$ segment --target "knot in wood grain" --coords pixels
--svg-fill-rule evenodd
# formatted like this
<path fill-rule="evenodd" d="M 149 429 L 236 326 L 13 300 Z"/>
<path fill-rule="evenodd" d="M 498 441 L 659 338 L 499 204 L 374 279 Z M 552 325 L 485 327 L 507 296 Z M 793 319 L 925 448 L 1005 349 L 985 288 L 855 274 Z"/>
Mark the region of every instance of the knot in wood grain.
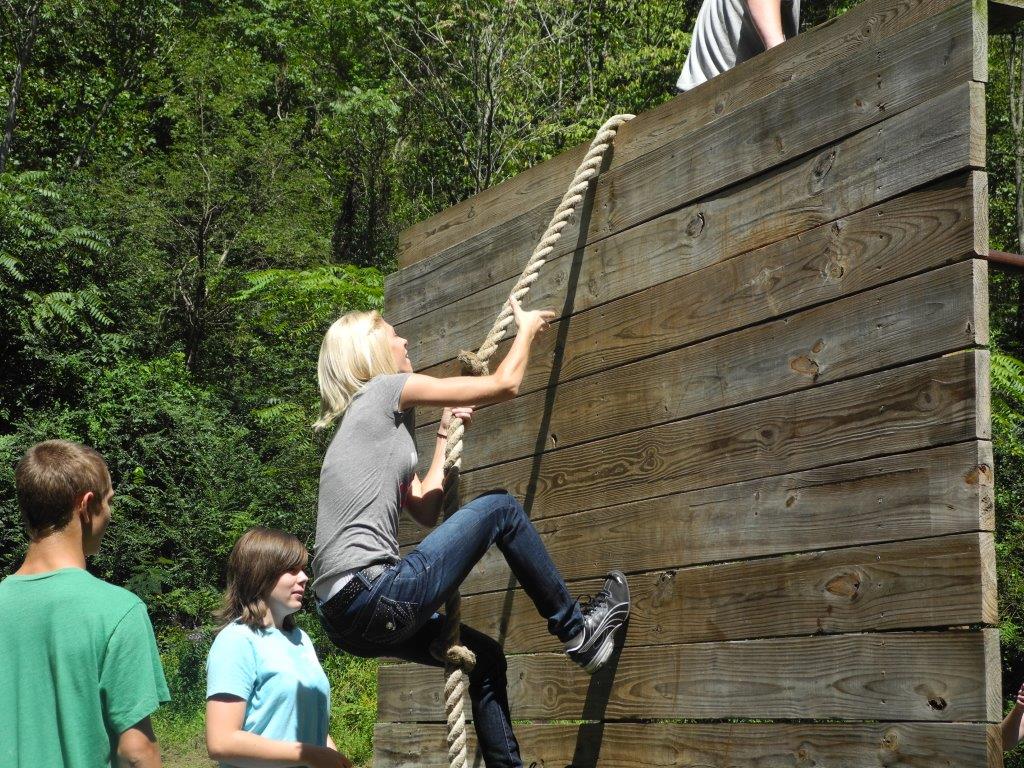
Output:
<path fill-rule="evenodd" d="M 992 494 L 990 489 L 981 497 L 981 506 L 983 511 L 987 513 L 993 512 L 995 508 L 995 504 L 994 495 Z"/>
<path fill-rule="evenodd" d="M 831 149 L 818 158 L 812 169 L 812 179 L 816 182 L 821 182 L 831 170 L 834 164 L 837 153 L 837 149 Z"/>
<path fill-rule="evenodd" d="M 795 763 L 796 766 L 808 766 L 808 767 L 817 765 L 817 761 L 814 760 L 812 754 L 812 746 L 805 742 L 800 744 L 800 745 L 794 753 Z"/>
<path fill-rule="evenodd" d="M 894 751 L 899 748 L 899 733 L 894 729 L 889 729 L 884 733 L 880 743 L 881 750 Z"/>
<path fill-rule="evenodd" d="M 781 267 L 770 267 L 766 266 L 757 273 L 751 280 L 750 285 L 756 287 L 765 292 L 772 290 L 781 279 L 774 274 L 782 269 Z"/>
<path fill-rule="evenodd" d="M 861 574 L 854 572 L 840 574 L 834 577 L 827 582 L 825 586 L 826 591 L 837 596 L 850 599 L 852 601 L 856 599 L 859 594 L 862 581 Z"/>
<path fill-rule="evenodd" d="M 790 367 L 796 373 L 807 377 L 816 380 L 820 373 L 819 364 L 809 356 L 805 355 L 801 355 L 790 360 Z"/>
<path fill-rule="evenodd" d="M 845 267 L 838 253 L 834 254 L 827 259 L 821 271 L 821 275 L 826 281 L 835 282 L 843 278 L 845 274 Z"/>
<path fill-rule="evenodd" d="M 965 482 L 969 485 L 981 485 L 988 486 L 992 484 L 992 469 L 989 465 L 981 464 L 976 466 L 964 476 Z"/>
<path fill-rule="evenodd" d="M 757 434 L 760 442 L 762 443 L 763 447 L 770 447 L 776 444 L 780 441 L 780 435 L 779 430 L 774 426 L 770 425 L 760 428 Z"/>
<path fill-rule="evenodd" d="M 703 212 L 699 212 L 691 218 L 686 227 L 686 232 L 689 237 L 697 237 L 702 233 L 705 227 L 706 220 Z"/>
<path fill-rule="evenodd" d="M 941 402 L 941 385 L 933 381 L 927 386 L 923 388 L 916 399 L 916 407 L 920 410 L 925 412 L 937 409 Z"/>
<path fill-rule="evenodd" d="M 674 590 L 677 572 L 674 570 L 669 570 L 661 573 L 658 577 L 651 593 L 651 606 L 655 608 L 670 601 L 674 595 L 675 589 Z"/>

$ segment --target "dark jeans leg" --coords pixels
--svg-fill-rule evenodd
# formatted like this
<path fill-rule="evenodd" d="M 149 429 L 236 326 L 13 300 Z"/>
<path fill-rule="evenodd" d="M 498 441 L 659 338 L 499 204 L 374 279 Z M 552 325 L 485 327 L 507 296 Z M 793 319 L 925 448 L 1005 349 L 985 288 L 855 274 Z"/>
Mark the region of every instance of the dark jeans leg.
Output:
<path fill-rule="evenodd" d="M 460 641 L 475 653 L 477 662 L 469 677 L 469 689 L 474 725 L 479 747 L 486 768 L 522 768 L 519 746 L 512 729 L 507 694 L 506 660 L 501 646 L 493 639 L 464 624 L 460 628 Z M 387 655 L 418 663 L 439 667 L 444 666 L 432 657 L 429 649 L 432 643 L 443 634 L 445 621 L 443 616 L 435 614 L 408 640 L 385 649 Z M 439 688 L 444 684 L 440 674 L 437 681 Z M 356 655 L 378 655 L 374 653 L 359 654 L 357 646 Z"/>
<path fill-rule="evenodd" d="M 332 641 L 344 650 L 363 656 L 391 656 L 440 667 L 430 654 L 430 645 L 442 632 L 443 618 L 434 613 L 461 583 L 492 544 L 499 546 L 515 575 L 548 623 L 548 630 L 564 642 L 582 631 L 583 619 L 577 602 L 570 596 L 562 578 L 517 499 L 504 492 L 489 492 L 472 501 L 431 532 L 415 550 L 380 577 L 342 612 L 328 603 L 322 607 L 322 619 Z M 506 665 L 501 647 L 493 639 L 462 625 L 462 641 L 477 655 L 477 666 L 470 675 L 470 694 L 480 748 L 487 766 L 519 768 L 521 764 L 517 742 L 512 731 L 507 694 Z"/>
<path fill-rule="evenodd" d="M 452 515 L 426 537 L 419 546 L 399 562 L 391 591 L 409 595 L 398 599 L 414 598 L 428 613 L 423 616 L 424 620 L 442 605 L 447 598 L 463 581 L 493 543 L 503 554 L 513 573 L 548 624 L 548 631 L 564 642 L 578 634 L 583 629 L 583 618 L 577 603 L 569 594 L 563 579 L 518 500 L 506 492 L 494 491 L 478 497 Z"/>

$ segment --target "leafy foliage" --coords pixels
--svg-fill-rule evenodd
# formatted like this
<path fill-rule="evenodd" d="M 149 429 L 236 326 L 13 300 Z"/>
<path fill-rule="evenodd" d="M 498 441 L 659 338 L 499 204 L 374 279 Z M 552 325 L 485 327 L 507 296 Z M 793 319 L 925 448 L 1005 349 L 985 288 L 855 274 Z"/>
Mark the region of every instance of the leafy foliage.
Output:
<path fill-rule="evenodd" d="M 25 547 L 12 494 L 14 461 L 30 443 L 59 435 L 92 443 L 109 459 L 117 487 L 114 524 L 94 570 L 146 597 L 155 621 L 176 702 L 157 717 L 158 732 L 201 751 L 202 670 L 227 552 L 239 533 L 255 523 L 280 527 L 311 538 L 322 440 L 308 429 L 316 414 L 315 363 L 322 331 L 342 311 L 382 307 L 384 274 L 395 265 L 396 233 L 404 226 L 585 140 L 610 112 L 647 110 L 670 98 L 700 1 L 669 3 L 592 0 L 573 6 L 553 0 L 279 0 L 209 3 L 169 0 L 56 0 L 44 3 L 0 3 L 0 63 L 6 100 L 14 91 L 16 69 L 24 67 L 10 146 L 0 152 L 0 293 L 0 425 L 0 564 L 10 571 Z M 993 426 L 997 461 L 997 548 L 1008 689 L 1024 676 L 1024 516 L 1024 279 L 995 272 L 991 277 Z M 1015 164 L 1021 147 L 1011 116 L 1010 39 L 992 39 L 989 115 L 992 246 L 1018 251 Z M 333 685 L 333 737 L 359 762 L 368 764 L 375 707 L 376 663 L 332 653 L 314 620 L 306 620 Z M 804 3 L 805 28 L 850 9 L 857 0 Z"/>

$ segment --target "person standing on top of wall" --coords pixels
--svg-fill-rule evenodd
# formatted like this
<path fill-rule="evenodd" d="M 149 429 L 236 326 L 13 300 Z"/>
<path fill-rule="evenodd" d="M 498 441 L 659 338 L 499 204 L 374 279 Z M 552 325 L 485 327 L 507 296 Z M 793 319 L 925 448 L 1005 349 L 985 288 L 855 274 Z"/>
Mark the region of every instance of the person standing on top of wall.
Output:
<path fill-rule="evenodd" d="M 679 92 L 689 90 L 770 48 L 777 46 L 798 33 L 801 0 L 704 0 L 697 18 L 688 54 L 676 85 Z"/>

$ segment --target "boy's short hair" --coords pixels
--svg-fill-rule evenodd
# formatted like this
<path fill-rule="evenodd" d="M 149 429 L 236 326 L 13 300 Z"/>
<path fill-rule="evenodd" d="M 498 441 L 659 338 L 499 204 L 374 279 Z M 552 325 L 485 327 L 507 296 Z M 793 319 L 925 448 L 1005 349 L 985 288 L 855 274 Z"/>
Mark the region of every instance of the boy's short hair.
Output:
<path fill-rule="evenodd" d="M 30 535 L 46 531 L 63 529 L 70 521 L 76 501 L 82 494 L 90 491 L 94 493 L 96 502 L 102 501 L 112 486 L 109 471 L 104 458 L 93 448 L 67 440 L 47 440 L 30 447 L 17 466 L 15 477 L 18 503 L 25 525 Z"/>

